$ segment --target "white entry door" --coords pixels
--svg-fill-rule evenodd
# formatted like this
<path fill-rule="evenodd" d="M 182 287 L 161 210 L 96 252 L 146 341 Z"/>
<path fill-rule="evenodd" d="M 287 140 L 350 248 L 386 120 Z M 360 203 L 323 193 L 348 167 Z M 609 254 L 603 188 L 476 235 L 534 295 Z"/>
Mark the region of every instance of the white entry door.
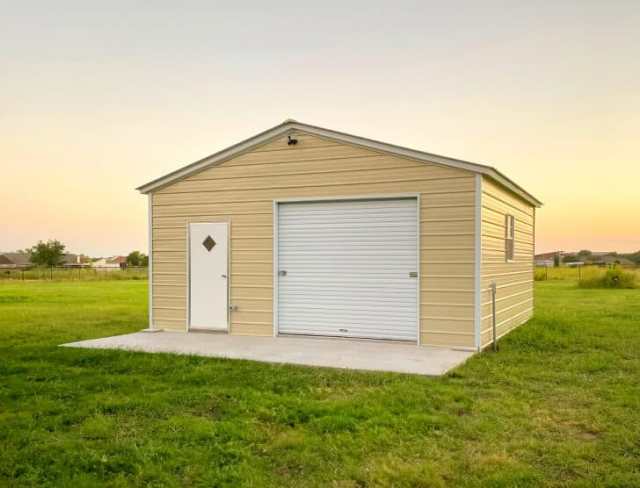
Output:
<path fill-rule="evenodd" d="M 189 327 L 195 329 L 228 330 L 228 223 L 191 223 L 189 227 Z"/>
<path fill-rule="evenodd" d="M 405 199 L 278 203 L 278 300 L 277 319 L 279 333 L 416 341 L 418 326 L 418 249 L 417 202 L 415 198 Z"/>

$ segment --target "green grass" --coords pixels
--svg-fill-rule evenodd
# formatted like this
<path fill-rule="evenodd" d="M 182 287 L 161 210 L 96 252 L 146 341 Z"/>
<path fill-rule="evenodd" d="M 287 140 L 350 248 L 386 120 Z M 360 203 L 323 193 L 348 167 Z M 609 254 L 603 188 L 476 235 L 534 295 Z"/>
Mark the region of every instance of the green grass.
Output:
<path fill-rule="evenodd" d="M 640 285 L 640 280 L 637 274 L 633 272 L 624 270 L 620 268 L 612 268 L 607 270 L 604 275 L 579 280 L 578 285 L 583 288 L 606 288 L 629 289 L 638 288 Z"/>
<path fill-rule="evenodd" d="M 348 487 L 379 486 L 640 486 L 640 290 L 581 289 L 569 281 L 537 282 L 535 318 L 502 340 L 500 353 L 483 352 L 443 378 L 332 370 L 180 356 L 58 348 L 60 343 L 134 331 L 146 325 L 146 281 L 0 283 L 0 486 L 325 486 Z"/>

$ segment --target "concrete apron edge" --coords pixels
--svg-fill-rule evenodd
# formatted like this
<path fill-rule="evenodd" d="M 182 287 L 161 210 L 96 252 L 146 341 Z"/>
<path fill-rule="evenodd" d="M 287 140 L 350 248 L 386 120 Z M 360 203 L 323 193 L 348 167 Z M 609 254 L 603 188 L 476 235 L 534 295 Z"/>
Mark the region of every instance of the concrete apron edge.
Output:
<path fill-rule="evenodd" d="M 336 340 L 317 338 L 310 339 L 286 338 L 208 335 L 197 334 L 197 341 L 192 335 L 181 332 L 165 332 L 161 334 L 142 332 L 62 344 L 61 347 L 101 349 L 116 349 L 134 352 L 153 352 L 244 360 L 281 364 L 366 371 L 389 372 L 435 376 L 442 375 L 464 363 L 474 352 L 423 346 L 409 346 L 405 344 L 390 344 L 385 342 Z"/>

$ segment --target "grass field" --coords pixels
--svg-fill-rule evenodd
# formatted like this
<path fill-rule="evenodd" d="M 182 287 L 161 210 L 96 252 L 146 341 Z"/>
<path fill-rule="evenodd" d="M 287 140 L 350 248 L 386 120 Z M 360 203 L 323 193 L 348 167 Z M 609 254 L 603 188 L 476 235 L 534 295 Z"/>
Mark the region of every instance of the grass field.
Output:
<path fill-rule="evenodd" d="M 347 487 L 380 486 L 640 486 L 640 290 L 585 290 L 568 281 L 536 282 L 536 318 L 503 339 L 499 353 L 481 353 L 447 376 L 436 378 L 272 365 L 238 361 L 107 351 L 58 348 L 60 343 L 134 331 L 146 325 L 146 282 L 140 281 L 105 282 L 0 282 L 0 486 L 324 486 Z"/>
<path fill-rule="evenodd" d="M 578 267 L 569 267 L 565 266 L 559 267 L 535 267 L 535 277 L 536 281 L 555 280 L 565 280 L 576 281 L 581 279 L 586 280 L 604 276 L 609 268 L 590 265 Z M 640 267 L 630 268 L 616 267 L 625 272 L 634 274 L 640 282 Z"/>

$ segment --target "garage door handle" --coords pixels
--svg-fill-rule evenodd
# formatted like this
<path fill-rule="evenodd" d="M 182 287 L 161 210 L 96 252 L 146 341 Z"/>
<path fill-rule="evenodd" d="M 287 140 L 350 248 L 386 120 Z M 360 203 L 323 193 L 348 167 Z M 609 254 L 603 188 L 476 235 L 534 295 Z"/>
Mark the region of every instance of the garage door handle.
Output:
<path fill-rule="evenodd" d="M 226 279 L 227 277 L 227 275 L 225 274 L 221 274 L 221 277 Z"/>
<path fill-rule="evenodd" d="M 279 276 L 285 276 L 287 275 L 287 271 L 285 270 L 280 270 L 278 273 Z"/>
<path fill-rule="evenodd" d="M 416 272 L 409 272 L 409 277 L 412 278 L 416 278 L 418 277 L 418 273 Z"/>

